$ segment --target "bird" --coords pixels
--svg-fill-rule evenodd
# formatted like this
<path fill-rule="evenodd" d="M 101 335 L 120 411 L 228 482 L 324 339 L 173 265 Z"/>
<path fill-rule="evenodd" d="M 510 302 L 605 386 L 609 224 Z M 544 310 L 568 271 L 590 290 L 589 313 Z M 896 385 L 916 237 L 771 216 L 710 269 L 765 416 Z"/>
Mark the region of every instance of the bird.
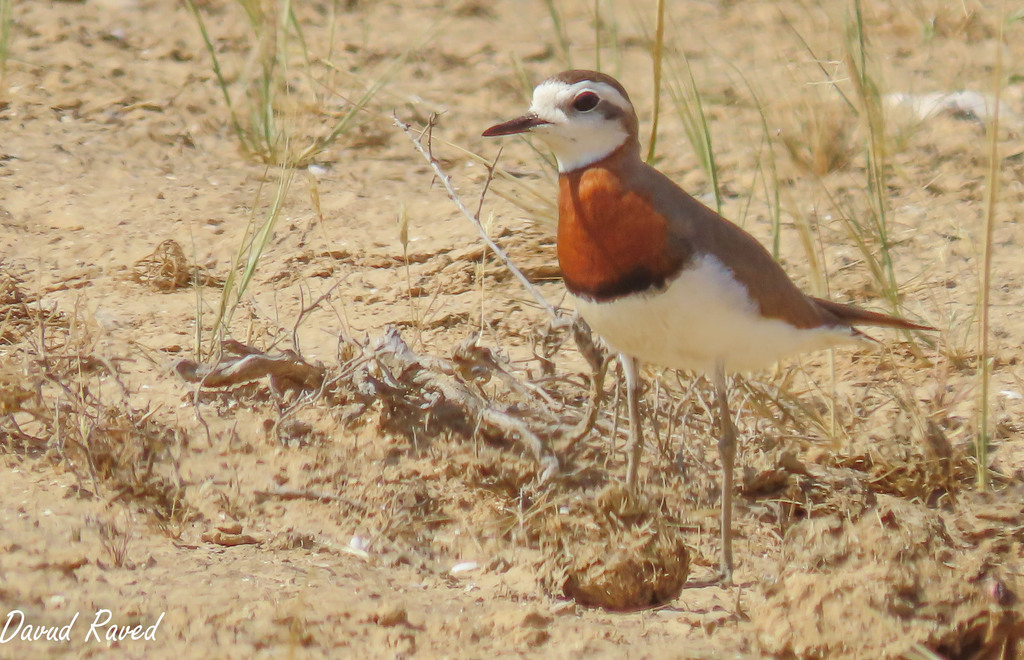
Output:
<path fill-rule="evenodd" d="M 529 133 L 540 139 L 554 154 L 558 169 L 557 256 L 564 283 L 580 316 L 618 355 L 626 382 L 630 435 L 626 476 L 627 487 L 636 489 L 643 442 L 639 405 L 639 361 L 711 375 L 716 391 L 718 414 L 718 449 L 722 465 L 720 533 L 721 555 L 718 582 L 732 584 L 734 565 L 732 548 L 733 478 L 737 435 L 727 398 L 727 374 L 763 370 L 787 356 L 871 339 L 853 326 L 881 326 L 909 330 L 934 330 L 927 325 L 804 294 L 755 237 L 699 201 L 641 158 L 638 116 L 624 87 L 612 77 L 596 71 L 573 69 L 556 74 L 536 86 L 527 113 L 484 130 L 485 138 Z"/>

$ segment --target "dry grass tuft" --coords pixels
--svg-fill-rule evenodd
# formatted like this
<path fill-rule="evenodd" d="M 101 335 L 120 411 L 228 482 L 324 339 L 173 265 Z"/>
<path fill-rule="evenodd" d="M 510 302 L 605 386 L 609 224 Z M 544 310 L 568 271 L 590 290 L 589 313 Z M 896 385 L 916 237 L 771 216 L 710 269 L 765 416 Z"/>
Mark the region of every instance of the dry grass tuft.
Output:
<path fill-rule="evenodd" d="M 138 282 L 146 284 L 159 291 L 170 291 L 187 286 L 192 279 L 188 263 L 183 250 L 179 243 L 171 238 L 159 244 L 151 254 L 135 262 L 133 269 L 133 279 Z"/>
<path fill-rule="evenodd" d="M 4 264 L 0 261 L 0 345 L 13 345 L 34 329 L 56 328 L 67 329 L 68 321 L 64 314 L 54 309 L 48 310 L 38 303 L 38 297 L 23 290 L 21 279 L 4 268 Z"/>
<path fill-rule="evenodd" d="M 856 138 L 857 119 L 850 111 L 849 107 L 836 97 L 835 93 L 822 86 L 814 86 L 807 89 L 802 98 L 789 100 L 778 109 L 779 124 L 782 128 L 781 141 L 792 161 L 800 170 L 820 177 L 830 173 L 847 169 L 859 148 Z"/>
<path fill-rule="evenodd" d="M 218 286 L 222 283 L 198 267 L 189 263 L 180 244 L 171 238 L 160 243 L 151 254 L 136 261 L 133 266 L 131 278 L 135 282 L 146 285 L 158 291 L 169 292 L 191 285 L 201 285 Z"/>
<path fill-rule="evenodd" d="M 116 518 L 107 518 L 96 522 L 101 543 L 113 567 L 134 569 L 135 565 L 129 558 L 129 553 L 134 529 L 131 519 L 126 514 L 124 523 L 119 527 Z"/>
<path fill-rule="evenodd" d="M 41 457 L 66 466 L 78 477 L 80 495 L 87 497 L 100 496 L 132 503 L 163 521 L 180 520 L 188 514 L 183 503 L 184 489 L 174 452 L 187 444 L 179 430 L 158 422 L 152 409 L 134 407 L 122 379 L 117 360 L 102 355 L 80 322 L 70 328 L 59 324 L 48 325 L 45 317 L 33 331 L 37 341 L 24 343 L 7 357 L 19 358 L 24 366 L 20 372 L 8 369 L 0 380 L 0 415 L 0 449 L 16 454 Z"/>

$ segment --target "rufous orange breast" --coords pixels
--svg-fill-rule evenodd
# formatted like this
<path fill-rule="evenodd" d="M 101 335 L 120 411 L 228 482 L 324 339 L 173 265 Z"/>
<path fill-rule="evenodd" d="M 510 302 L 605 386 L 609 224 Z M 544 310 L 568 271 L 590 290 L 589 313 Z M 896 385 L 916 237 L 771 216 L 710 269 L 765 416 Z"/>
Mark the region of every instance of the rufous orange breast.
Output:
<path fill-rule="evenodd" d="M 566 286 L 573 295 L 596 302 L 607 302 L 625 295 L 660 289 L 679 272 L 689 255 L 679 250 L 668 250 L 668 219 L 656 211 L 651 200 L 641 192 L 627 188 L 617 172 L 616 159 L 622 157 L 616 152 L 592 166 L 561 174 L 559 180 L 558 258 Z"/>

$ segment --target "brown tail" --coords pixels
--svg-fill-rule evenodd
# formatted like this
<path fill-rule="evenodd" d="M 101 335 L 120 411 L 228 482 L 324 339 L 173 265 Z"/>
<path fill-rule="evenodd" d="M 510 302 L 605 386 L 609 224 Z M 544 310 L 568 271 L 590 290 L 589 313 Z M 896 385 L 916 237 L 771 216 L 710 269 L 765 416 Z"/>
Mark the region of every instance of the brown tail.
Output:
<path fill-rule="evenodd" d="M 861 309 L 857 307 L 815 297 L 810 298 L 828 316 L 834 317 L 838 323 L 849 326 L 862 325 L 880 326 L 916 330 L 933 331 L 933 327 L 913 323 L 901 318 Z"/>

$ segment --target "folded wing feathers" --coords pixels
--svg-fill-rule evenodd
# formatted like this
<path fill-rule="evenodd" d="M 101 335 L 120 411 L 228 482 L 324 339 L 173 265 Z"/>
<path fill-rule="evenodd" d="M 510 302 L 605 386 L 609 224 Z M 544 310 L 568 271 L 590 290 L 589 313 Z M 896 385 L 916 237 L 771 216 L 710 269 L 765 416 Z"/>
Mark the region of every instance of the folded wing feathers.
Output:
<path fill-rule="evenodd" d="M 935 328 L 925 325 L 917 324 L 897 317 L 861 309 L 857 307 L 815 297 L 809 297 L 823 312 L 826 317 L 835 319 L 837 325 L 844 325 L 848 326 L 863 325 L 880 326 L 914 330 L 935 330 Z"/>

